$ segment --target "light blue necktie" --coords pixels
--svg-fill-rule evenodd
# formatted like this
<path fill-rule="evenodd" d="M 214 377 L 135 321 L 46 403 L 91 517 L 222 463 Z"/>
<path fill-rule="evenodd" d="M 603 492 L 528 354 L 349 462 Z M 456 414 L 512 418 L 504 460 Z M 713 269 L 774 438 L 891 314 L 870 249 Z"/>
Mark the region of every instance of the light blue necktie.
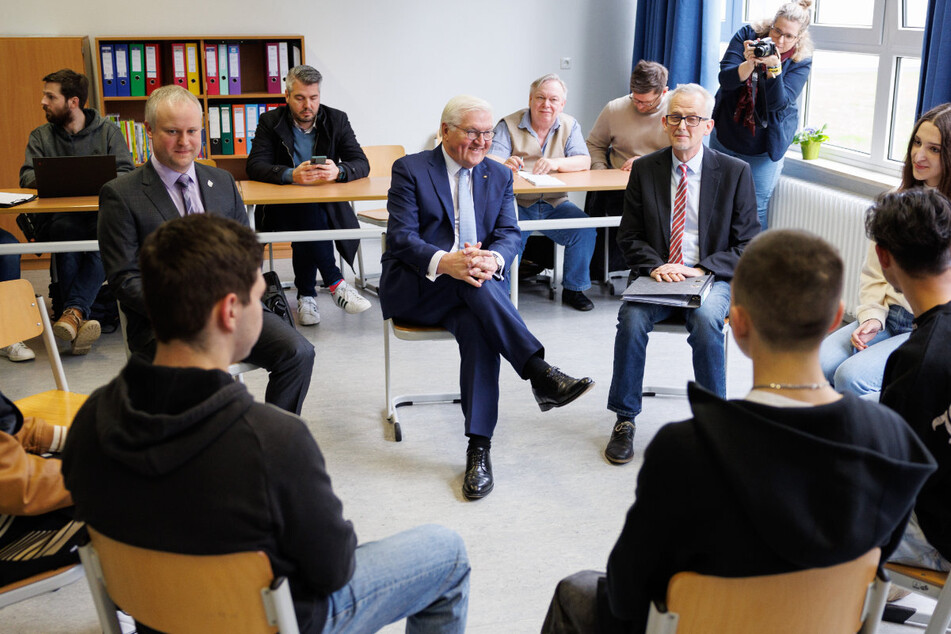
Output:
<path fill-rule="evenodd" d="M 466 242 L 474 245 L 477 241 L 477 234 L 474 207 L 469 182 L 470 170 L 466 168 L 462 168 L 459 173 L 458 192 L 459 224 L 459 243 L 458 248 L 462 249 Z"/>
<path fill-rule="evenodd" d="M 197 212 L 191 194 L 191 188 L 192 180 L 188 174 L 183 173 L 177 180 L 178 185 L 180 186 L 184 204 L 185 211 L 185 215 L 191 215 Z"/>

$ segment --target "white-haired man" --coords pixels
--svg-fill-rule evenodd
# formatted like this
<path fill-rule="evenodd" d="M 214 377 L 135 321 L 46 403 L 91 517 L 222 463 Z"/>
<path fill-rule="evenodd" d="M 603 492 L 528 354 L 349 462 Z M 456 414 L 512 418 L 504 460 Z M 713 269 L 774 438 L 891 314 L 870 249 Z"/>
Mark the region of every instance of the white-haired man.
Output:
<path fill-rule="evenodd" d="M 590 378 L 574 379 L 545 362 L 543 345 L 531 334 L 509 298 L 502 280 L 506 264 L 517 255 L 521 236 L 515 218 L 512 171 L 493 161 L 483 161 L 493 136 L 491 106 L 476 97 L 457 96 L 446 105 L 440 122 L 441 142 L 438 148 L 405 157 L 394 163 L 388 201 L 387 249 L 383 256 L 380 298 L 384 318 L 396 318 L 423 325 L 440 325 L 453 333 L 459 346 L 461 358 L 460 384 L 466 434 L 470 438 L 462 493 L 468 500 L 486 497 L 495 486 L 488 452 L 498 413 L 500 355 L 505 357 L 522 378 L 531 381 L 533 392 L 542 412 L 571 403 L 594 385 Z"/>
<path fill-rule="evenodd" d="M 748 164 L 703 146 L 703 140 L 712 130 L 713 95 L 697 84 L 683 84 L 670 93 L 668 113 L 662 121 L 672 146 L 633 161 L 617 240 L 633 278 L 648 275 L 661 284 L 709 274 L 716 276 L 711 290 L 700 308 L 687 309 L 648 303 L 623 302 L 619 311 L 612 380 L 607 407 L 618 415 L 604 455 L 613 464 L 625 464 L 633 458 L 634 419 L 641 411 L 643 376 L 648 335 L 655 323 L 679 314 L 685 320 L 697 383 L 721 397 L 725 397 L 725 363 L 723 323 L 728 314 L 733 271 L 745 246 L 759 232 L 753 183 Z"/>

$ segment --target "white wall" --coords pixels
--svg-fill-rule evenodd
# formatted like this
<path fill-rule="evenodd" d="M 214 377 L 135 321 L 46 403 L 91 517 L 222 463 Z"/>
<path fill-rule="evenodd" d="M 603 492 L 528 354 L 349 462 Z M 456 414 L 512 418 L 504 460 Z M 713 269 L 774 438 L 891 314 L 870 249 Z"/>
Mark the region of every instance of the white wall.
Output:
<path fill-rule="evenodd" d="M 470 93 L 491 101 L 497 118 L 526 105 L 529 82 L 547 72 L 558 72 L 570 87 L 566 112 L 578 118 L 586 135 L 606 101 L 627 92 L 633 42 L 635 0 L 595 0 L 589 3 L 572 0 L 485 0 L 478 2 L 424 0 L 382 1 L 352 0 L 289 2 L 278 0 L 167 0 L 160 2 L 105 0 L 26 2 L 0 0 L 3 35 L 88 35 L 94 45 L 94 37 L 166 35 L 230 35 L 302 34 L 306 43 L 305 60 L 324 74 L 322 101 L 347 112 L 361 144 L 403 144 L 409 152 L 421 150 L 434 134 L 444 102 L 457 93 Z M 560 57 L 572 58 L 572 70 L 559 70 Z"/>

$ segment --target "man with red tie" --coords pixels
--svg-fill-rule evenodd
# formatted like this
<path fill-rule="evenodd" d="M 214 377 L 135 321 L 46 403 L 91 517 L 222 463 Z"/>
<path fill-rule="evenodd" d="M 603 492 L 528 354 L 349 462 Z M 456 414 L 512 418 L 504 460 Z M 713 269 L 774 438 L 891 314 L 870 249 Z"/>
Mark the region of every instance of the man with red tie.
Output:
<path fill-rule="evenodd" d="M 726 397 L 723 323 L 729 311 L 731 278 L 744 247 L 758 232 L 754 187 L 748 164 L 703 146 L 703 140 L 712 130 L 713 95 L 697 84 L 679 85 L 670 95 L 668 113 L 662 122 L 672 145 L 634 161 L 624 199 L 624 207 L 617 240 L 631 273 L 631 279 L 647 274 L 660 283 L 676 282 L 710 273 L 716 276 L 711 291 L 699 308 L 691 309 L 636 302 L 623 302 L 618 317 L 613 374 L 607 407 L 618 416 L 604 454 L 609 462 L 622 465 L 633 458 L 634 419 L 641 411 L 643 377 L 647 340 L 655 323 L 682 313 L 689 336 L 696 382 L 721 397 Z"/>

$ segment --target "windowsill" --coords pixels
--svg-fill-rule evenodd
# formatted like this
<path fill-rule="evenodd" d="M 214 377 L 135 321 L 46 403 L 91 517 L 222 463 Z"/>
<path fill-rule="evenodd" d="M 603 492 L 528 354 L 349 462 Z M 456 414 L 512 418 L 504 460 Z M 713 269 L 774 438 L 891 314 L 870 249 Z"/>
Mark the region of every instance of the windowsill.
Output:
<path fill-rule="evenodd" d="M 812 160 L 804 160 L 798 148 L 794 145 L 785 156 L 783 175 L 801 179 L 821 185 L 832 187 L 862 196 L 875 197 L 885 191 L 896 188 L 900 183 L 899 177 L 836 161 L 820 158 Z"/>

